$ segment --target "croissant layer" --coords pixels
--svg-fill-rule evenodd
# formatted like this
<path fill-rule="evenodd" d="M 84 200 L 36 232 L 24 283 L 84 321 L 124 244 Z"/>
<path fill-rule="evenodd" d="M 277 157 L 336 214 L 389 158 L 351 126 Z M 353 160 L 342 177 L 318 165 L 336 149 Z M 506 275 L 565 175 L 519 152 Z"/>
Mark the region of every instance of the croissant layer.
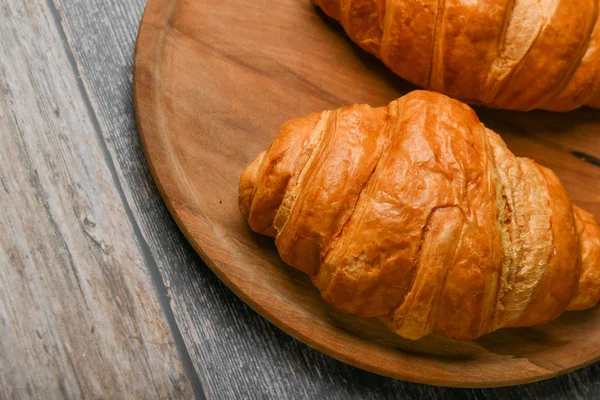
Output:
<path fill-rule="evenodd" d="M 539 108 L 557 111 L 569 111 L 584 105 L 600 108 L 600 23 L 599 0 L 488 0 L 478 1 L 456 0 L 313 0 L 327 14 L 340 22 L 351 39 L 364 49 L 378 57 L 394 72 L 417 85 L 437 91 L 470 103 L 515 110 L 528 110 Z"/>
<path fill-rule="evenodd" d="M 483 126 L 469 106 L 435 92 L 415 91 L 381 108 L 358 104 L 289 121 L 266 151 L 258 155 L 241 176 L 238 206 L 253 230 L 273 237 L 282 260 L 309 275 L 325 300 L 343 312 L 369 317 L 379 317 L 402 337 L 416 339 L 434 332 L 451 338 L 471 339 L 503 327 L 533 326 L 551 321 L 567 309 L 580 310 L 594 306 L 600 298 L 600 228 L 590 214 L 574 206 L 555 174 L 531 160 L 514 156 L 498 135 Z"/>

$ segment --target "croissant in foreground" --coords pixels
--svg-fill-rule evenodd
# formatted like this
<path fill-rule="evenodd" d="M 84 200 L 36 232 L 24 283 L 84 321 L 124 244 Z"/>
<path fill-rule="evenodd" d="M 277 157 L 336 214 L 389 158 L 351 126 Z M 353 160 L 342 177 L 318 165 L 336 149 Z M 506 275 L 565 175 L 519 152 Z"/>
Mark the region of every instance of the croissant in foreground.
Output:
<path fill-rule="evenodd" d="M 563 186 L 552 172 L 529 159 L 513 156 L 499 136 L 483 126 L 469 106 L 435 92 L 415 91 L 379 109 L 357 104 L 288 121 L 268 149 L 257 156 L 242 174 L 239 189 L 239 207 L 254 231 L 274 237 L 280 256 L 288 264 L 308 274 L 325 300 L 343 312 L 369 317 L 379 317 L 399 335 L 414 340 L 434 332 L 450 338 L 471 339 L 503 327 L 517 327 L 543 324 L 556 318 L 565 310 L 581 310 L 594 306 L 600 298 L 600 228 L 590 214 L 572 205 Z"/>
<path fill-rule="evenodd" d="M 517 110 L 528 110 L 539 108 L 556 111 L 569 111 L 584 105 L 600 108 L 600 25 L 599 0 L 566 0 L 546 1 L 524 0 L 495 0 L 477 1 L 455 0 L 313 0 L 327 14 L 340 22 L 351 39 L 364 49 L 378 57 L 394 72 L 417 85 L 437 91 L 470 103 Z"/>

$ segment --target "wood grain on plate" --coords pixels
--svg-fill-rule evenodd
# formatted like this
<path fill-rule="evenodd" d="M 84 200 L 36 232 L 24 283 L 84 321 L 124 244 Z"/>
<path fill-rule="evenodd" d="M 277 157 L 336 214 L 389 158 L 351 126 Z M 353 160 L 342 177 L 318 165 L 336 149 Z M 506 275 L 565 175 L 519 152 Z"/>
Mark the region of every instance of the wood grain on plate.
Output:
<path fill-rule="evenodd" d="M 267 146 L 285 120 L 350 103 L 386 104 L 414 87 L 394 76 L 378 62 L 352 45 L 336 25 L 314 9 L 309 1 L 286 0 L 267 4 L 251 1 L 150 0 L 139 31 L 135 62 L 134 93 L 141 136 L 149 165 L 167 205 L 189 241 L 221 279 L 258 312 L 284 330 L 317 349 L 353 365 L 394 378 L 439 385 L 470 387 L 501 386 L 548 378 L 577 368 L 600 358 L 600 312 L 597 308 L 584 312 L 570 313 L 543 327 L 503 330 L 470 342 L 458 342 L 432 337 L 413 342 L 396 337 L 376 321 L 344 315 L 325 305 L 306 276 L 281 263 L 271 240 L 250 233 L 237 208 L 237 185 L 239 176 L 251 158 Z M 600 138 L 600 113 L 586 108 L 569 114 L 523 113 L 478 109 L 481 121 L 501 134 L 515 154 L 528 156 L 553 169 L 562 180 L 575 202 L 600 217 Z"/>

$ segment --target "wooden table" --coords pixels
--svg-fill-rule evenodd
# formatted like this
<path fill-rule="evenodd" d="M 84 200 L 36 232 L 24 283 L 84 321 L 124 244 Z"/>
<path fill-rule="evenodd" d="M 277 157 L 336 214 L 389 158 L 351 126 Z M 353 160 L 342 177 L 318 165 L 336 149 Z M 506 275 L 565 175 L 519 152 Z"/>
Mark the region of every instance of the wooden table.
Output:
<path fill-rule="evenodd" d="M 131 77 L 135 37 L 145 0 L 0 0 L 0 399 L 23 398 L 274 398 L 324 398 L 329 399 L 374 398 L 543 398 L 566 399 L 600 398 L 600 363 L 556 379 L 512 388 L 473 390 L 439 388 L 396 381 L 358 370 L 314 351 L 269 324 L 237 298 L 210 271 L 185 240 L 168 213 L 152 181 L 140 148 L 132 102 Z"/>

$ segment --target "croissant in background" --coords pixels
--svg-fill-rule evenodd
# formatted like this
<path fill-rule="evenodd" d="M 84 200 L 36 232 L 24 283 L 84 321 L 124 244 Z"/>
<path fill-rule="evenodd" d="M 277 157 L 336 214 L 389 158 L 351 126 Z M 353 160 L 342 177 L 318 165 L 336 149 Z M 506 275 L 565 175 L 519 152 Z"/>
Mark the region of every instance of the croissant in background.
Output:
<path fill-rule="evenodd" d="M 517 110 L 545 109 L 555 111 L 569 111 L 584 105 L 600 108 L 600 23 L 599 0 L 560 0 L 552 1 L 530 0 L 489 0 L 483 1 L 447 0 L 313 0 L 327 14 L 340 22 L 351 39 L 361 47 L 379 58 L 395 73 L 419 86 L 431 89 L 470 103 Z"/>
<path fill-rule="evenodd" d="M 239 188 L 239 208 L 253 230 L 274 237 L 280 255 L 286 263 L 308 274 L 325 300 L 343 312 L 369 317 L 381 317 L 398 335 L 414 340 L 434 332 L 450 338 L 472 339 L 500 328 L 539 325 L 553 320 L 565 310 L 581 310 L 594 306 L 600 298 L 600 228 L 590 214 L 574 206 L 555 174 L 531 160 L 514 156 L 498 135 L 483 126 L 469 106 L 435 92 L 415 91 L 381 108 L 357 104 L 288 121 L 268 149 L 256 157 L 241 176 Z"/>

